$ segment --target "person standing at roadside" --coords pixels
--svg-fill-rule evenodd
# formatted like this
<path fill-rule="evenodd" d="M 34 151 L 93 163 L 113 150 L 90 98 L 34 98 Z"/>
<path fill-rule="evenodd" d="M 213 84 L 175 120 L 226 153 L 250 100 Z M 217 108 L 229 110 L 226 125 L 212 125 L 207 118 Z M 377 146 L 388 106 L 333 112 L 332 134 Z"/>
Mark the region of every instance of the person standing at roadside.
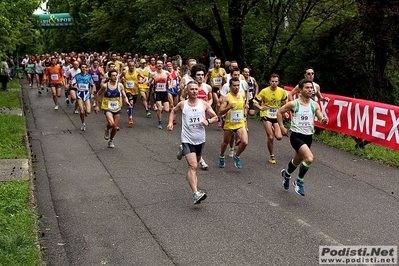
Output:
<path fill-rule="evenodd" d="M 95 96 L 96 101 L 95 112 L 98 113 L 99 109 L 99 102 L 100 96 L 104 93 L 102 101 L 101 108 L 104 112 L 105 116 L 107 120 L 107 125 L 104 131 L 104 139 L 108 140 L 108 148 L 115 148 L 113 141 L 117 131 L 120 119 L 122 104 L 122 99 L 128 106 L 130 105 L 125 93 L 124 88 L 122 83 L 117 82 L 118 74 L 117 69 L 113 69 L 108 72 L 109 82 L 103 83 L 100 89 Z"/>
<path fill-rule="evenodd" d="M 58 110 L 59 106 L 58 105 L 58 100 L 57 98 L 61 97 L 62 86 L 64 81 L 64 78 L 62 68 L 58 65 L 57 64 L 57 58 L 53 57 L 51 60 L 51 64 L 52 65 L 47 68 L 43 78 L 46 82 L 47 87 L 50 87 L 52 92 L 54 104 L 55 104 L 54 110 Z"/>
<path fill-rule="evenodd" d="M 324 116 L 321 111 L 320 105 L 312 99 L 313 89 L 313 81 L 310 79 L 302 79 L 298 85 L 299 91 L 302 96 L 298 99 L 289 102 L 277 110 L 277 120 L 283 136 L 288 136 L 288 131 L 284 126 L 282 116 L 285 112 L 290 111 L 292 112 L 290 142 L 295 151 L 293 159 L 288 164 L 288 168 L 280 170 L 284 180 L 283 182 L 283 186 L 287 191 L 289 188 L 289 182 L 294 171 L 299 165 L 299 171 L 297 179 L 293 183 L 294 188 L 296 193 L 305 196 L 304 183 L 304 177 L 313 161 L 313 154 L 310 149 L 312 142 L 312 136 L 315 132 L 314 127 L 314 121 L 316 116 L 322 125 L 328 124 L 328 117 Z"/>
<path fill-rule="evenodd" d="M 187 179 L 193 194 L 193 200 L 195 205 L 206 199 L 207 195 L 203 192 L 198 190 L 197 168 L 202 154 L 205 142 L 206 136 L 205 128 L 211 124 L 217 122 L 217 116 L 210 105 L 205 101 L 198 99 L 198 92 L 199 90 L 197 82 L 192 80 L 188 82 L 186 87 L 188 98 L 187 100 L 181 101 L 171 110 L 169 117 L 169 121 L 167 126 L 167 130 L 173 130 L 173 121 L 176 117 L 176 113 L 180 111 L 182 112 L 182 130 L 181 134 L 182 152 L 186 159 L 188 166 Z M 206 119 L 206 113 L 210 118 Z"/>
<path fill-rule="evenodd" d="M 10 72 L 7 61 L 5 60 L 1 60 L 0 69 L 0 82 L 2 85 L 2 90 L 5 91 L 7 90 L 7 84 L 10 78 Z"/>

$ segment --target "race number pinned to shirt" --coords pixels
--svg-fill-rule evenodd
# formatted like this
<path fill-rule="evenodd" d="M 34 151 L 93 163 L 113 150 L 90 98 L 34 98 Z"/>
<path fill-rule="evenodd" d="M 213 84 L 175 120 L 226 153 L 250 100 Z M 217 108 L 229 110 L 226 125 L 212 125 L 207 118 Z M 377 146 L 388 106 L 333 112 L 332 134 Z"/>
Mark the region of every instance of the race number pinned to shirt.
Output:
<path fill-rule="evenodd" d="M 51 74 L 50 78 L 52 78 L 50 79 L 54 81 L 58 80 L 58 74 Z"/>
<path fill-rule="evenodd" d="M 216 77 L 214 78 L 213 79 L 213 84 L 216 86 L 220 86 L 222 83 L 222 77 Z"/>
<path fill-rule="evenodd" d="M 95 74 L 93 74 L 92 77 L 93 81 L 97 82 L 98 80 L 99 82 L 99 75 Z"/>
<path fill-rule="evenodd" d="M 156 91 L 159 92 L 166 92 L 166 83 L 157 83 L 156 87 Z"/>
<path fill-rule="evenodd" d="M 234 110 L 236 111 L 231 111 L 230 114 L 230 121 L 233 122 L 242 122 L 243 120 L 243 111 L 241 110 Z"/>
<path fill-rule="evenodd" d="M 277 114 L 278 108 L 272 108 L 268 107 L 267 112 L 267 117 L 277 117 Z"/>
<path fill-rule="evenodd" d="M 79 92 L 80 91 L 84 91 L 89 90 L 89 88 L 88 84 L 78 84 L 77 88 Z"/>
<path fill-rule="evenodd" d="M 119 107 L 119 101 L 109 101 L 108 104 L 108 109 L 112 111 L 117 110 Z"/>
<path fill-rule="evenodd" d="M 130 89 L 134 88 L 134 81 L 130 80 L 129 80 L 127 81 L 126 82 L 126 88 Z"/>
<path fill-rule="evenodd" d="M 187 119 L 187 123 L 190 129 L 195 129 L 202 128 L 202 125 L 199 115 L 192 115 L 194 116 L 189 116 Z"/>

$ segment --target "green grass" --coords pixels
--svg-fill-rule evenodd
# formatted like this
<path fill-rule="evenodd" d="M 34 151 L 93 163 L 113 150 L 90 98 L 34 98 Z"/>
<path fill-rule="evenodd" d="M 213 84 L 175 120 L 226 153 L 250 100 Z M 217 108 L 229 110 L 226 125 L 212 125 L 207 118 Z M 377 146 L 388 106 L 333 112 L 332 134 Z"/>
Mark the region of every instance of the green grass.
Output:
<path fill-rule="evenodd" d="M 25 120 L 24 116 L 10 115 L 0 115 L 0 159 L 12 159 L 19 158 L 17 159 L 27 158 L 27 153 L 25 141 L 24 137 L 25 127 L 26 129 Z"/>
<path fill-rule="evenodd" d="M 377 144 L 371 143 L 367 144 L 364 148 L 355 148 L 356 143 L 352 137 L 339 133 L 331 131 L 324 130 L 319 134 L 315 134 L 313 138 L 315 140 L 326 144 L 333 147 L 349 152 L 362 158 L 375 161 L 397 167 L 399 167 L 399 151 L 394 150 Z"/>
<path fill-rule="evenodd" d="M 12 90 L 4 91 L 0 89 L 0 108 L 4 108 L 17 109 L 21 109 L 21 105 L 19 97 L 20 93 L 20 91 L 18 90 Z"/>
<path fill-rule="evenodd" d="M 31 203 L 30 198 L 32 190 L 30 181 L 11 181 L 9 182 L 0 182 L 0 266 L 17 265 L 45 265 L 42 259 L 40 249 L 37 238 L 38 234 L 37 227 L 37 212 Z M 24 133 L 26 128 L 25 119 L 23 116 L 4 114 L 0 114 L 0 159 L 27 158 L 27 153 Z M 0 89 L 0 108 L 20 109 L 21 105 L 19 97 L 21 90 L 11 90 L 4 92 Z M 8 88 L 16 89 L 21 88 L 18 78 L 8 83 Z"/>
<path fill-rule="evenodd" d="M 15 78 L 14 79 L 8 82 L 7 87 L 8 88 L 15 88 L 20 89 L 21 87 L 20 82 L 19 84 L 19 79 Z"/>
<path fill-rule="evenodd" d="M 0 265 L 44 265 L 41 259 L 40 251 L 37 245 L 36 234 L 36 218 L 32 211 L 32 207 L 30 203 L 30 196 L 31 190 L 29 181 L 12 181 L 10 182 L 0 182 Z"/>

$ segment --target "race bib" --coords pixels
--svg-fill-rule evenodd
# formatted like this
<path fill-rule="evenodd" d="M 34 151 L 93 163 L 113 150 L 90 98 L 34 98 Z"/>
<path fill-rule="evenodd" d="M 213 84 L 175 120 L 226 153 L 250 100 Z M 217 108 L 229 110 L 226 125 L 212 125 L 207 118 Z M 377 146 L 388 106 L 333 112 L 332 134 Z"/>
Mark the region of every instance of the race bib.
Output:
<path fill-rule="evenodd" d="M 156 91 L 161 92 L 165 92 L 166 90 L 166 83 L 157 83 L 156 90 Z"/>
<path fill-rule="evenodd" d="M 277 112 L 278 108 L 268 108 L 267 111 L 267 116 L 270 117 L 277 117 Z"/>
<path fill-rule="evenodd" d="M 297 113 L 297 122 L 299 126 L 307 126 L 311 125 L 312 120 L 311 122 L 312 117 L 311 116 L 310 117 L 308 113 L 304 112 L 305 113 Z"/>
<path fill-rule="evenodd" d="M 99 82 L 99 75 L 95 74 L 93 74 L 92 77 L 93 81 L 97 82 L 98 80 Z"/>
<path fill-rule="evenodd" d="M 243 120 L 243 114 L 242 110 L 238 110 L 236 111 L 231 111 L 230 114 L 230 121 L 233 122 L 242 122 Z"/>
<path fill-rule="evenodd" d="M 251 90 L 249 93 L 249 99 L 253 99 L 253 92 Z"/>
<path fill-rule="evenodd" d="M 190 129 L 195 129 L 202 128 L 202 124 L 200 120 L 200 118 L 197 114 L 197 116 L 192 116 L 188 117 L 187 122 L 188 125 Z"/>
<path fill-rule="evenodd" d="M 218 86 L 222 84 L 222 77 L 216 77 L 214 78 L 213 79 L 213 84 L 216 86 Z"/>
<path fill-rule="evenodd" d="M 50 78 L 52 78 L 50 79 L 54 81 L 58 80 L 58 74 L 51 74 Z"/>
<path fill-rule="evenodd" d="M 129 80 L 127 81 L 126 82 L 126 88 L 130 89 L 134 88 L 134 81 Z"/>
<path fill-rule="evenodd" d="M 78 84 L 77 88 L 79 92 L 80 91 L 84 91 L 89 90 L 89 88 L 88 84 Z"/>
<path fill-rule="evenodd" d="M 119 101 L 109 101 L 108 104 L 108 109 L 112 111 L 115 110 L 117 110 L 119 107 Z"/>

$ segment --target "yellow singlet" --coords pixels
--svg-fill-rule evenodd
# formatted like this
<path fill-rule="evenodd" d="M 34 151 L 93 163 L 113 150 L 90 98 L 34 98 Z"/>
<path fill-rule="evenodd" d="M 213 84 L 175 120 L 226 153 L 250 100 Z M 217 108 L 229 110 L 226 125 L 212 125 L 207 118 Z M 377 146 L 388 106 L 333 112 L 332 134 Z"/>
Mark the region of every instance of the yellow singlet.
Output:
<path fill-rule="evenodd" d="M 130 93 L 133 95 L 137 95 L 138 93 L 139 84 L 138 83 L 139 81 L 138 76 L 136 68 L 133 73 L 130 73 L 129 70 L 125 72 L 125 81 L 124 85 L 126 93 Z"/>
<path fill-rule="evenodd" d="M 236 107 L 228 111 L 225 118 L 224 129 L 227 130 L 233 130 L 245 127 L 245 122 L 244 111 L 245 103 L 244 98 L 242 94 L 238 93 L 239 99 L 235 99 L 231 93 L 226 94 L 229 98 L 228 106 L 229 105 L 234 102 L 236 103 Z"/>

